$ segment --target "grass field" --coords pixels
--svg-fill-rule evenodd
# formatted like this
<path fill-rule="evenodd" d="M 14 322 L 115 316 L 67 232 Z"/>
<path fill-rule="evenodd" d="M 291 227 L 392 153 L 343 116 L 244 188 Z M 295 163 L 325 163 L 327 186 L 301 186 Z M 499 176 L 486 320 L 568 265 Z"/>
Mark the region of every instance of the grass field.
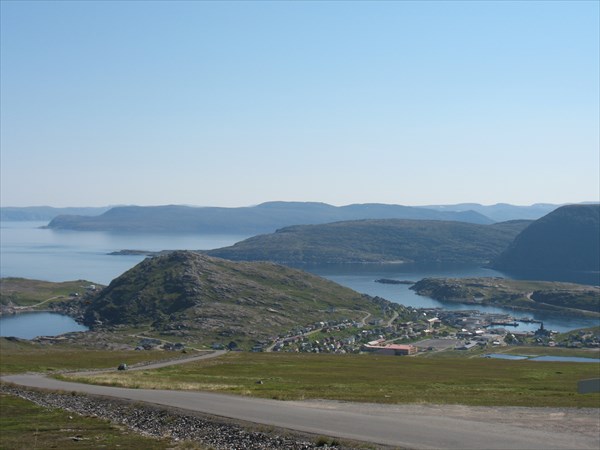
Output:
<path fill-rule="evenodd" d="M 19 278 L 2 278 L 0 281 L 0 303 L 7 304 L 9 301 L 18 306 L 31 306 L 52 298 L 52 301 L 61 301 L 67 299 L 71 293 L 76 293 L 82 296 L 86 291 L 86 287 L 94 283 L 88 281 L 82 280 L 63 282 L 50 282 Z"/>
<path fill-rule="evenodd" d="M 503 353 L 515 355 L 522 355 L 553 356 L 580 357 L 600 359 L 600 349 L 573 349 L 554 347 L 528 346 L 513 346 L 509 347 L 502 347 L 493 353 Z"/>
<path fill-rule="evenodd" d="M 0 374 L 4 375 L 31 371 L 36 372 L 52 372 L 60 370 L 76 370 L 117 367 L 122 361 L 130 365 L 141 362 L 172 358 L 179 356 L 179 353 L 160 351 L 124 351 L 88 349 L 73 345 L 43 345 L 22 341 L 12 341 L 0 337 Z"/>
<path fill-rule="evenodd" d="M 124 430 L 104 420 L 96 418 L 82 417 L 76 414 L 61 410 L 44 408 L 26 400 L 0 392 L 0 449 L 47 449 L 51 448 L 70 449 L 78 449 L 119 448 L 137 450 L 152 450 L 182 448 L 198 448 L 189 443 L 184 446 L 177 447 L 170 441 L 149 438 Z"/>
<path fill-rule="evenodd" d="M 221 358 L 149 371 L 103 374 L 78 380 L 111 385 L 145 388 L 207 390 L 278 399 L 326 399 L 386 403 L 416 403 L 515 406 L 600 407 L 600 394 L 581 395 L 576 393 L 578 380 L 598 377 L 599 365 L 594 363 L 561 363 L 495 360 L 480 358 L 446 358 L 442 359 L 361 355 L 327 355 L 260 353 L 231 353 Z"/>

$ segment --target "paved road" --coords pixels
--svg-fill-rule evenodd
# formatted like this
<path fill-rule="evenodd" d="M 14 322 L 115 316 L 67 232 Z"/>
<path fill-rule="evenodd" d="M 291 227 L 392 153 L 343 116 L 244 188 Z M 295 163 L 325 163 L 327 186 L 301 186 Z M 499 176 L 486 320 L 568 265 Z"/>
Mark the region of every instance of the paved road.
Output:
<path fill-rule="evenodd" d="M 133 389 L 90 385 L 54 380 L 35 374 L 4 376 L 3 381 L 31 387 L 93 394 L 164 405 L 252 422 L 311 433 L 408 448 L 429 449 L 595 449 L 599 448 L 599 439 L 589 436 L 530 429 L 499 423 L 489 423 L 446 416 L 435 412 L 415 413 L 417 406 L 360 404 L 339 402 L 286 402 L 203 392 Z"/>

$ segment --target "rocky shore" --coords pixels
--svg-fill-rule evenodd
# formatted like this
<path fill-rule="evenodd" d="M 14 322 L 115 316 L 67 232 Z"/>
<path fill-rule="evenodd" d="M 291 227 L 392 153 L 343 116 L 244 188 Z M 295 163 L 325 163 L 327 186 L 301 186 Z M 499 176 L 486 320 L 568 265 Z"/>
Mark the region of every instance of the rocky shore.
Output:
<path fill-rule="evenodd" d="M 175 441 L 194 441 L 203 446 L 217 450 L 255 449 L 260 450 L 303 450 L 332 447 L 349 450 L 355 448 L 340 444 L 331 438 L 322 438 L 269 428 L 265 430 L 231 420 L 178 410 L 113 399 L 92 396 L 24 389 L 9 384 L 0 384 L 0 391 L 20 397 L 47 408 L 60 408 L 80 415 L 103 418 L 141 434 L 161 438 L 167 437 Z"/>

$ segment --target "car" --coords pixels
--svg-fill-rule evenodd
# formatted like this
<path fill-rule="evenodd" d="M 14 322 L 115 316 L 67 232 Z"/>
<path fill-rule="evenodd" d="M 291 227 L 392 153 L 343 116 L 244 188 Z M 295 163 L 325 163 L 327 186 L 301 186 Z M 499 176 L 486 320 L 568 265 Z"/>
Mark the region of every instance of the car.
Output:
<path fill-rule="evenodd" d="M 123 363 L 122 363 L 120 364 L 119 365 L 117 369 L 120 371 L 125 370 L 127 370 L 127 364 Z"/>

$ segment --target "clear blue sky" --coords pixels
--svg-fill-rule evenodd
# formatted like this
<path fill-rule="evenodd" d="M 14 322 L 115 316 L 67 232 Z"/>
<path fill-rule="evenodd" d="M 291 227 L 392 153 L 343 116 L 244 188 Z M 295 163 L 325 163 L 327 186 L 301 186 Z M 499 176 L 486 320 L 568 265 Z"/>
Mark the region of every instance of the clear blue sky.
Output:
<path fill-rule="evenodd" d="M 1 1 L 1 206 L 95 206 L 113 204 L 176 204 L 242 206 L 273 200 L 322 201 L 336 205 L 369 202 L 415 205 L 465 202 L 522 204 L 596 201 L 600 198 L 599 113 L 599 1 L 339 2 L 245 2 Z"/>

